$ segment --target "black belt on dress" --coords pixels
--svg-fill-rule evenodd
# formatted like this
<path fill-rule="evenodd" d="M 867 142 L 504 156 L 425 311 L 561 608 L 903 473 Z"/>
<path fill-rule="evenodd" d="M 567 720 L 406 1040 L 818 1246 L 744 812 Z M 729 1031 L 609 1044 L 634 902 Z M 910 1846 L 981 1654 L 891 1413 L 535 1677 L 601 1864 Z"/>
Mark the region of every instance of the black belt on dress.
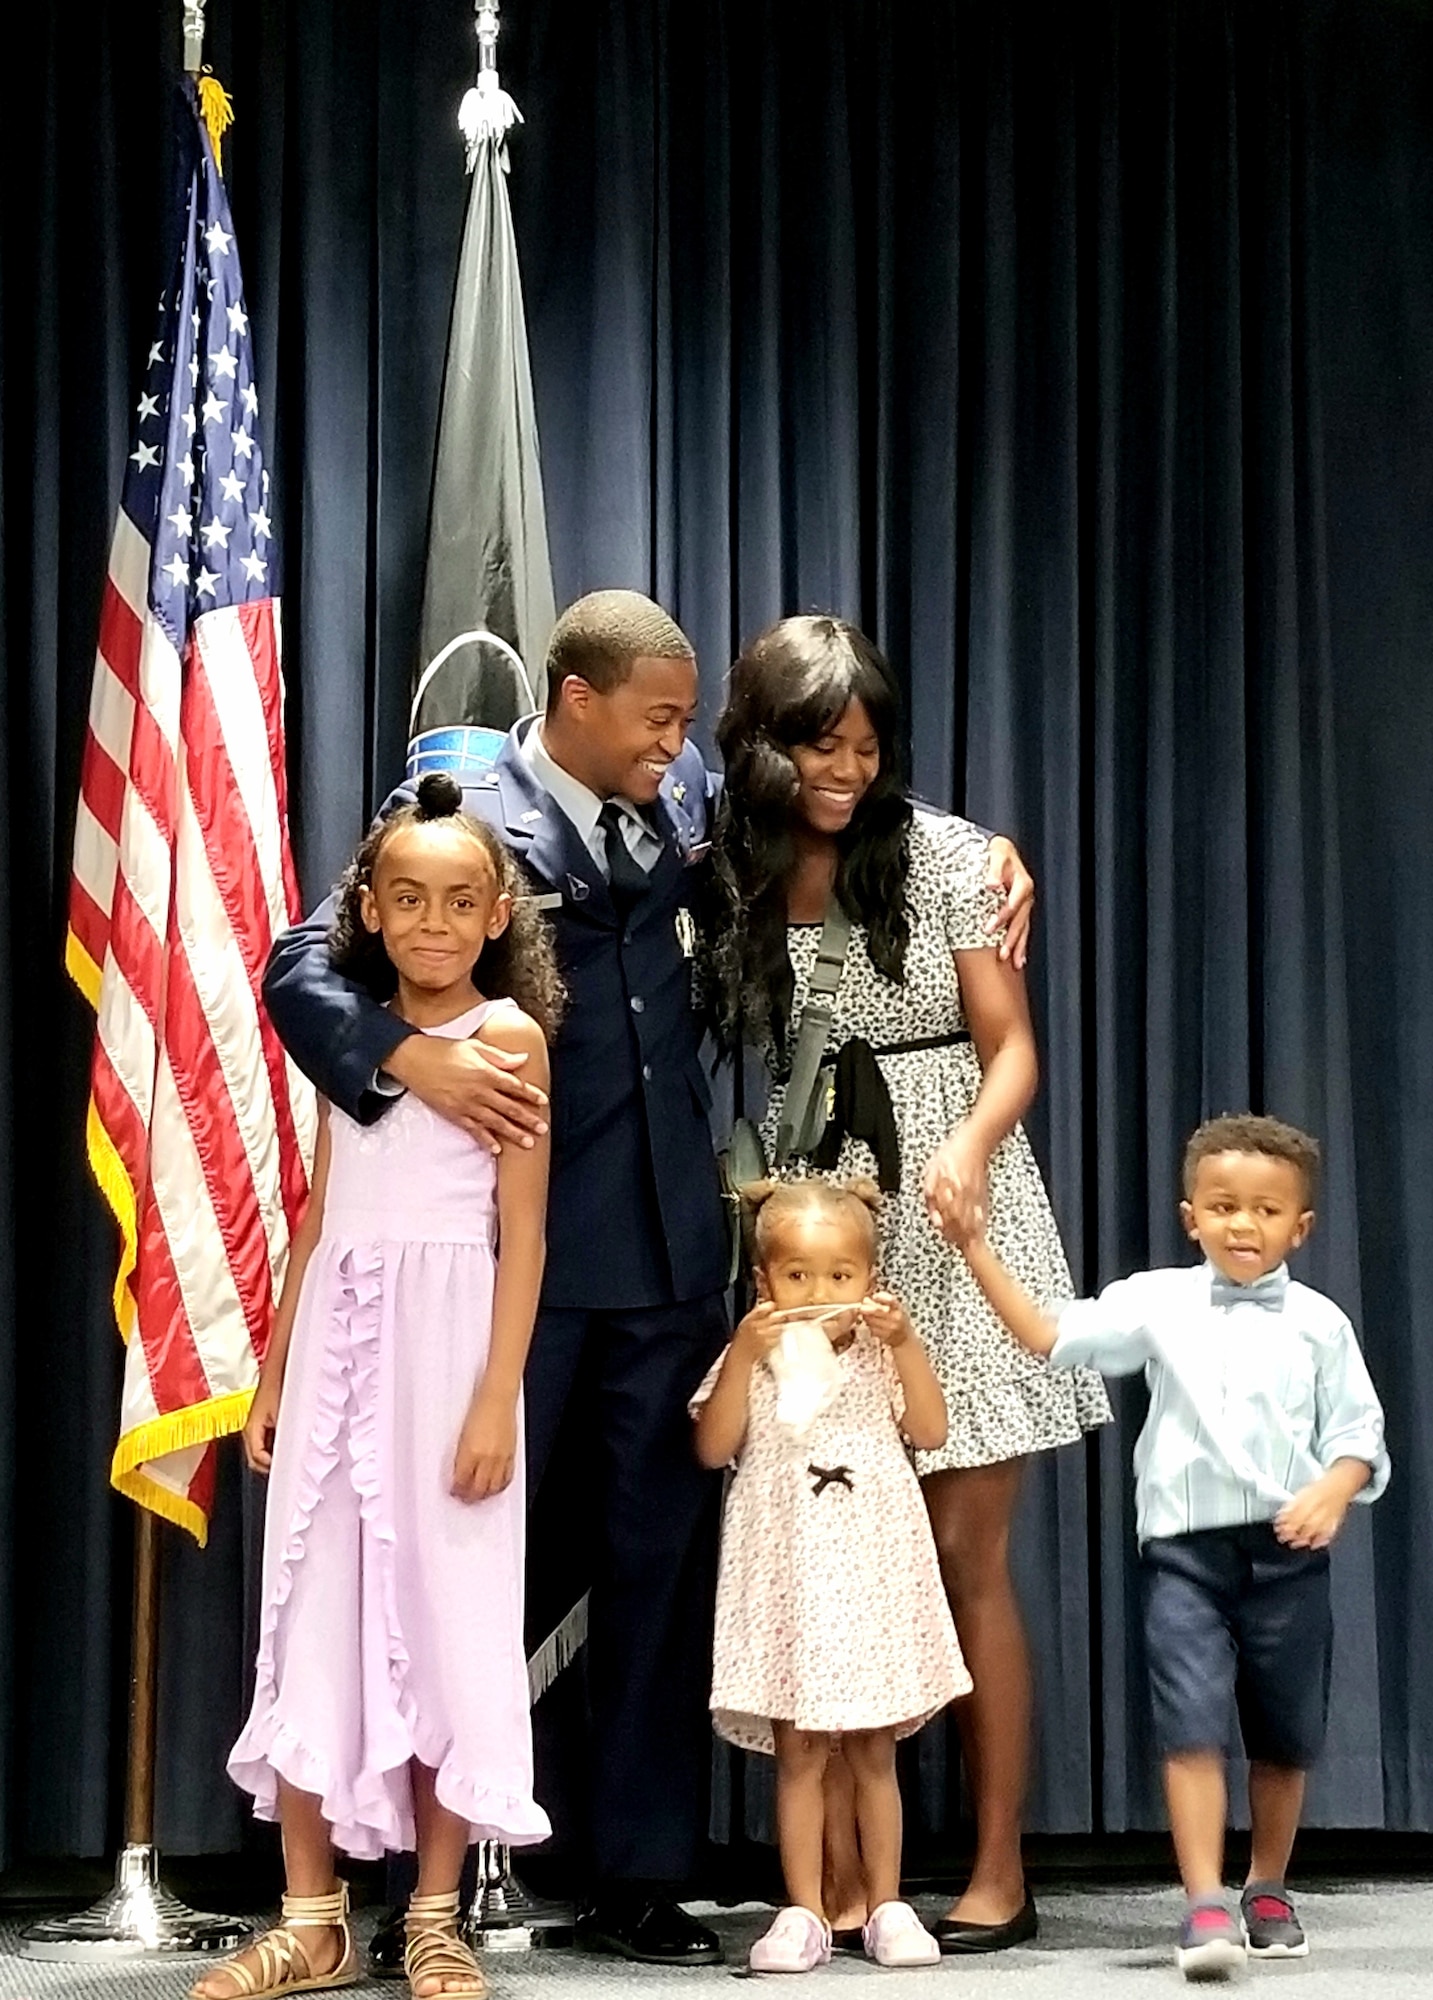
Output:
<path fill-rule="evenodd" d="M 835 1057 L 831 1104 L 823 1134 L 811 1156 L 813 1167 L 826 1172 L 835 1170 L 843 1141 L 848 1137 L 865 1141 L 876 1158 L 878 1183 L 883 1193 L 897 1192 L 901 1184 L 900 1144 L 888 1088 L 876 1058 L 955 1046 L 971 1042 L 969 1031 L 961 1031 L 876 1046 L 857 1036 L 844 1043 Z"/>

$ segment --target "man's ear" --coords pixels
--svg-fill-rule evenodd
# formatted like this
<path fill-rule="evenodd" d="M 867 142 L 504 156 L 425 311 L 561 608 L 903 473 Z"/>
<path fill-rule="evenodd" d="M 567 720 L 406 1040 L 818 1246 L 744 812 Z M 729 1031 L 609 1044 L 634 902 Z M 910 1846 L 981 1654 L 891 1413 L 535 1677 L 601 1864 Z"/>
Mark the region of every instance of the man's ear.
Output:
<path fill-rule="evenodd" d="M 566 710 L 578 716 L 585 715 L 594 692 L 590 684 L 579 675 L 571 674 L 565 676 L 559 687 L 555 706 L 560 710 Z"/>

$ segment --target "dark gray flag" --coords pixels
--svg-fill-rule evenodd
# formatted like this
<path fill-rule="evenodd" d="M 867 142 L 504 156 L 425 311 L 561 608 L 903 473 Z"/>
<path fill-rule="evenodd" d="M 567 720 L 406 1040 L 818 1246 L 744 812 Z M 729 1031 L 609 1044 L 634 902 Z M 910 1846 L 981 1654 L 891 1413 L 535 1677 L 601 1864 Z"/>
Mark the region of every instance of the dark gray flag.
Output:
<path fill-rule="evenodd" d="M 435 466 L 419 657 L 411 725 L 410 769 L 419 738 L 432 730 L 503 729 L 543 700 L 542 664 L 555 613 L 520 274 L 506 182 L 504 139 L 486 136 L 477 141 L 447 352 Z M 466 761 L 430 740 L 421 768 Z"/>

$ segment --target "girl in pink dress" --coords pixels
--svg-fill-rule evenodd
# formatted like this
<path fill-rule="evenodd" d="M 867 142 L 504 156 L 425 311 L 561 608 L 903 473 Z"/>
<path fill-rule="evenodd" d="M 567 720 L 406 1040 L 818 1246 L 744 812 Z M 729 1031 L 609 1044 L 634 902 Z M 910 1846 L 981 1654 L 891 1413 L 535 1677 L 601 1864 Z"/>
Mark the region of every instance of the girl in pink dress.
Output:
<path fill-rule="evenodd" d="M 529 1845 L 551 1830 L 534 1797 L 522 1616 L 524 1529 L 521 1386 L 544 1260 L 547 1141 L 493 1153 L 409 1094 L 367 1128 L 323 1105 L 308 1211 L 298 1232 L 243 1442 L 251 1466 L 270 1475 L 255 1699 L 228 1769 L 254 1797 L 257 1816 L 282 1822 L 287 1884 L 281 1924 L 192 1988 L 199 2000 L 243 2000 L 354 1983 L 360 1976 L 333 1848 L 363 1859 L 417 1846 L 419 1876 L 407 1917 L 406 1969 L 415 2000 L 481 1995 L 484 1980 L 457 1931 L 459 1877 L 468 1844 L 478 1837 Z M 365 840 L 339 888 L 332 946 L 336 962 L 422 1033 L 483 1039 L 526 1056 L 524 1076 L 543 1088 L 560 991 L 549 939 L 499 838 L 464 813 L 454 779 L 437 773 Z"/>
<path fill-rule="evenodd" d="M 863 1931 L 866 1954 L 885 1966 L 933 1964 L 940 1950 L 909 1904 L 900 1900 L 901 1806 L 895 1771 L 895 1742 L 970 1687 L 941 1581 L 932 1532 L 907 1448 L 939 1449 L 947 1428 L 944 1397 L 903 1304 L 876 1285 L 876 1190 L 872 1182 L 835 1183 L 815 1178 L 752 1188 L 757 1302 L 693 1398 L 699 1457 L 714 1468 L 736 1461 L 725 1512 L 718 1590 L 712 1704 L 717 1732 L 738 1746 L 776 1756 L 778 1836 L 789 1902 L 751 1952 L 753 1971 L 805 1971 L 830 1959 L 831 1931 L 821 1912 L 825 1772 L 837 1744 L 853 1774 L 860 1847 L 870 1914 Z"/>

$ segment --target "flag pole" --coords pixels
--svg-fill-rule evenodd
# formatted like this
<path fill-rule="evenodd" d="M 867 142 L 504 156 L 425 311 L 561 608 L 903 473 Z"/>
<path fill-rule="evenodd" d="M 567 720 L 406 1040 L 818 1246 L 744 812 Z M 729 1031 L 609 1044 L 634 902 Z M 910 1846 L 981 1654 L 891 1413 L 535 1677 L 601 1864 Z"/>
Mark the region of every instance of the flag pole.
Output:
<path fill-rule="evenodd" d="M 18 1948 L 20 1956 L 37 1960 L 102 1963 L 234 1952 L 250 1933 L 242 1920 L 193 1910 L 166 1891 L 160 1878 L 158 1851 L 154 1843 L 160 1580 L 159 1519 L 151 1509 L 136 1502 L 124 1836 L 112 1891 L 89 1908 L 67 1916 L 43 1919 L 22 1931 Z M 196 77 L 202 62 L 204 0 L 183 0 L 184 69 Z"/>
<path fill-rule="evenodd" d="M 130 1692 L 124 1839 L 112 1892 L 88 1908 L 68 1916 L 42 1919 L 21 1932 L 19 1954 L 30 1959 L 100 1963 L 232 1952 L 240 1947 L 250 1930 L 240 1919 L 192 1910 L 166 1891 L 160 1879 L 158 1851 L 153 1841 L 154 1821 L 160 1567 L 159 1520 L 151 1510 L 136 1503 Z"/>

